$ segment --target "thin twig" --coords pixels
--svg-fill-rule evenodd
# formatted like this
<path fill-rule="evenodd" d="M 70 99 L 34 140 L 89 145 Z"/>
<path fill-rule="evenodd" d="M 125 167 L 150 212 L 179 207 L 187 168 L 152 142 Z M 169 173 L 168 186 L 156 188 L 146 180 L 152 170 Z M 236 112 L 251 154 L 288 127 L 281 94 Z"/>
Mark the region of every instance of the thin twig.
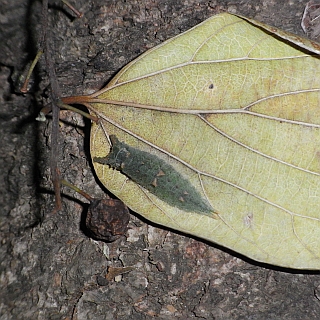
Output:
<path fill-rule="evenodd" d="M 43 34 L 42 38 L 43 46 L 45 54 L 46 65 L 50 81 L 51 89 L 50 96 L 51 100 L 52 116 L 51 139 L 51 150 L 50 163 L 51 177 L 54 189 L 55 195 L 55 211 L 61 210 L 62 206 L 61 202 L 60 185 L 60 173 L 58 168 L 59 156 L 58 140 L 59 128 L 59 115 L 60 109 L 58 105 L 59 101 L 59 98 L 61 95 L 56 76 L 50 45 L 48 33 L 48 0 L 43 0 Z"/>
<path fill-rule="evenodd" d="M 76 14 L 78 18 L 81 18 L 83 15 L 83 13 L 79 11 L 75 8 L 66 0 L 62 0 L 63 3 L 71 10 Z"/>
<path fill-rule="evenodd" d="M 22 87 L 21 86 L 21 90 L 20 88 L 21 93 L 27 93 L 28 91 L 28 86 L 30 78 L 34 69 L 40 58 L 43 53 L 44 52 L 40 49 L 37 54 L 30 67 L 27 75 Z"/>

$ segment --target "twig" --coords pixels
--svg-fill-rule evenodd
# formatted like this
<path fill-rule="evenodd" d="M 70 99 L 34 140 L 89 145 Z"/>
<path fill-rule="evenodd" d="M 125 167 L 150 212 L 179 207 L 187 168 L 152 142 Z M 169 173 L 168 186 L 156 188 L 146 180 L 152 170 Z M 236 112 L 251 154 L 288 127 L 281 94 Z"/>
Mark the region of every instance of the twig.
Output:
<path fill-rule="evenodd" d="M 51 139 L 51 150 L 50 163 L 51 177 L 54 189 L 55 195 L 55 207 L 54 211 L 59 211 L 62 207 L 61 201 L 60 186 L 60 173 L 58 168 L 59 154 L 58 142 L 59 126 L 59 115 L 60 109 L 58 105 L 59 101 L 59 97 L 61 96 L 59 86 L 57 80 L 53 61 L 51 51 L 48 34 L 48 0 L 43 0 L 43 9 L 42 16 L 43 20 L 42 22 L 43 30 L 42 41 L 45 54 L 46 65 L 50 81 L 51 90 L 50 95 L 51 100 L 52 116 Z"/>

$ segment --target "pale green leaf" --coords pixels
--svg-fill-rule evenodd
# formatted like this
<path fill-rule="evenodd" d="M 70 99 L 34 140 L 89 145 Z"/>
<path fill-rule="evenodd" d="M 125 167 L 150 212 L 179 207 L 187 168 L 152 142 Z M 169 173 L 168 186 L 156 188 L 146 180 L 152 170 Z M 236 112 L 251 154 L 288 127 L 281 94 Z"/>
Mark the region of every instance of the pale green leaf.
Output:
<path fill-rule="evenodd" d="M 83 100 L 89 108 L 101 118 L 100 124 L 93 124 L 91 136 L 91 158 L 106 156 L 110 151 L 109 135 L 115 135 L 120 140 L 133 147 L 153 154 L 170 164 L 193 184 L 203 198 L 207 199 L 216 213 L 210 216 L 195 212 L 187 212 L 166 203 L 128 178 L 121 172 L 99 163 L 93 162 L 98 177 L 106 187 L 132 209 L 150 221 L 217 243 L 258 261 L 281 266 L 302 269 L 320 269 L 320 93 L 320 62 L 315 53 L 319 53 L 318 45 L 309 41 L 248 19 L 224 13 L 215 16 L 186 32 L 147 52 L 123 68 L 107 87 Z"/>

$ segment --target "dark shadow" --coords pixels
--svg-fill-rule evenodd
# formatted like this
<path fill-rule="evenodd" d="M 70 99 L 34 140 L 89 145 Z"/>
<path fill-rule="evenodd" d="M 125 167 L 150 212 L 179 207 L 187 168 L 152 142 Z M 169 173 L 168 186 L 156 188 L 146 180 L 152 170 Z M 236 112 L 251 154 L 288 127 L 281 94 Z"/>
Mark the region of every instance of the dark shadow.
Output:
<path fill-rule="evenodd" d="M 286 268 L 273 265 L 256 261 L 230 249 L 224 247 L 220 245 L 200 238 L 192 235 L 188 235 L 182 232 L 151 222 L 135 212 L 130 212 L 133 214 L 145 223 L 161 229 L 167 230 L 185 237 L 191 238 L 198 241 L 202 242 L 209 246 L 211 246 L 229 254 L 246 262 L 256 267 L 272 270 L 285 273 L 296 274 L 320 275 L 320 270 L 306 270 Z"/>

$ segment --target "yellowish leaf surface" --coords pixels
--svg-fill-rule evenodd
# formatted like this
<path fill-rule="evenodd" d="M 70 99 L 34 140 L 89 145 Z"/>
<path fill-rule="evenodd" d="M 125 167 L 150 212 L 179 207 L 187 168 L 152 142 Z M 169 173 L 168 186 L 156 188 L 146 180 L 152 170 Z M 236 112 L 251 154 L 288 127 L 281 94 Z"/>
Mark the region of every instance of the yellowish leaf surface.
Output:
<path fill-rule="evenodd" d="M 102 90 L 86 98 L 86 105 L 101 118 L 100 123 L 92 125 L 91 140 L 91 158 L 106 156 L 110 151 L 111 145 L 109 135 L 114 135 L 126 144 L 154 155 L 166 161 L 191 182 L 203 198 L 207 199 L 217 214 L 210 216 L 194 212 L 187 212 L 171 206 L 109 166 L 93 162 L 97 175 L 104 185 L 134 211 L 151 221 L 210 241 L 231 249 L 255 260 L 279 266 L 301 269 L 320 269 L 320 62 L 318 56 L 318 45 L 309 41 L 248 19 L 224 13 L 212 17 L 188 31 L 150 50 L 129 64 Z"/>

